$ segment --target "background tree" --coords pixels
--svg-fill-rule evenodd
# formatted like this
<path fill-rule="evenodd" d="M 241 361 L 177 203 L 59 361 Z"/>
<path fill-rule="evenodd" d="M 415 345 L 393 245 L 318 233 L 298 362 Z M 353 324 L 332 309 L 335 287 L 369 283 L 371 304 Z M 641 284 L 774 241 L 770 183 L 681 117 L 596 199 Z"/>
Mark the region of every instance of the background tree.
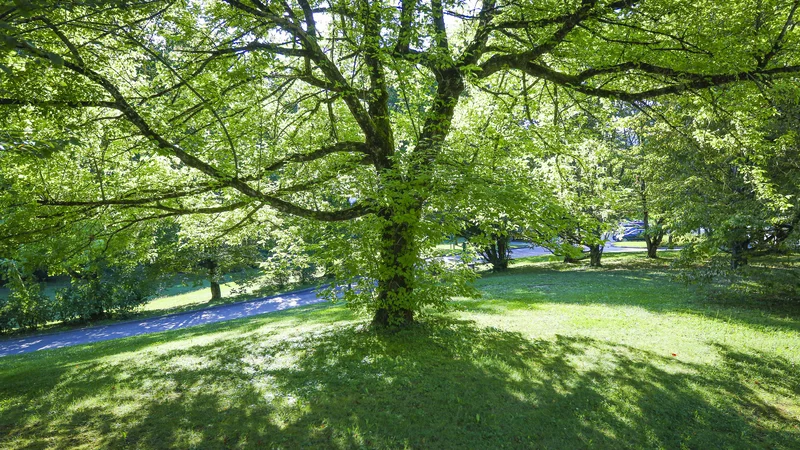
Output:
<path fill-rule="evenodd" d="M 439 207 L 440 212 L 446 212 L 442 227 L 451 222 L 461 225 L 454 235 L 462 236 L 476 254 L 492 265 L 494 272 L 507 270 L 511 256 L 511 240 L 514 235 L 534 242 L 549 241 L 554 237 L 554 231 L 561 219 L 556 197 L 545 179 L 540 161 L 546 153 L 538 142 L 532 139 L 523 98 L 519 96 L 501 95 L 489 88 L 470 93 L 469 107 L 459 111 L 454 120 L 456 124 L 448 141 L 451 164 L 461 168 L 460 183 L 452 185 L 452 191 L 462 194 L 450 197 L 448 202 Z M 501 87 L 501 92 L 507 92 L 518 80 L 508 76 Z"/>
<path fill-rule="evenodd" d="M 163 273 L 158 266 L 122 260 L 118 255 L 112 260 L 101 257 L 94 258 L 79 267 L 70 268 L 70 285 L 56 293 L 55 314 L 47 319 L 65 321 L 78 320 L 83 321 L 107 318 L 115 314 L 128 313 L 155 297 L 170 274 Z"/>
<path fill-rule="evenodd" d="M 539 178 L 552 192 L 555 207 L 551 209 L 560 213 L 560 219 L 550 220 L 550 226 L 557 230 L 558 239 L 544 245 L 556 254 L 564 256 L 565 262 L 574 262 L 589 257 L 591 267 L 600 267 L 602 254 L 609 233 L 622 217 L 621 206 L 626 190 L 620 181 L 625 172 L 625 166 L 621 163 L 620 156 L 623 146 L 617 137 L 614 127 L 614 105 L 606 101 L 588 101 L 568 93 L 561 98 L 558 89 L 554 87 L 542 86 L 539 94 L 549 96 L 552 108 L 540 112 L 537 116 L 526 114 L 525 131 L 534 144 L 541 148 L 541 163 L 536 168 Z M 589 248 L 589 254 L 583 255 L 584 246 Z"/>
<path fill-rule="evenodd" d="M 661 139 L 657 139 L 653 142 L 644 139 L 638 129 L 640 122 L 649 125 L 653 124 L 652 119 L 645 114 L 638 115 L 638 110 L 621 106 L 620 117 L 617 121 L 617 139 L 621 147 L 618 157 L 622 170 L 621 184 L 627 188 L 628 195 L 622 198 L 621 204 L 622 212 L 627 217 L 641 221 L 643 231 L 642 236 L 645 242 L 648 258 L 657 258 L 659 249 L 668 231 L 667 224 L 670 218 L 669 211 L 664 209 L 665 203 L 659 200 L 671 193 L 662 191 L 664 171 L 668 171 L 668 152 L 660 149 L 657 145 L 665 145 Z"/>
<path fill-rule="evenodd" d="M 660 115 L 662 120 L 651 122 L 641 149 L 646 155 L 643 166 L 651 175 L 650 187 L 657 195 L 650 203 L 672 212 L 669 227 L 687 235 L 702 233 L 693 246 L 705 254 L 721 251 L 730 254 L 730 267 L 735 269 L 747 263 L 748 257 L 781 250 L 797 224 L 798 167 L 795 163 L 798 149 L 796 135 L 787 124 L 797 119 L 797 102 L 786 95 L 787 84 L 758 88 L 717 89 L 693 101 L 654 106 L 645 111 L 649 115 Z"/>
<path fill-rule="evenodd" d="M 251 229 L 234 227 L 237 222 L 231 218 L 191 216 L 170 220 L 162 219 L 153 247 L 160 270 L 186 282 L 208 281 L 210 288 L 212 301 L 223 299 L 221 285 L 226 276 L 233 276 L 238 283 L 245 285 L 253 282 L 262 275 L 261 265 L 266 258 L 261 246 L 268 234 Z M 226 223 L 228 232 L 221 233 L 213 226 L 209 227 L 210 223 Z"/>
<path fill-rule="evenodd" d="M 580 247 L 585 246 L 589 248 L 590 267 L 600 267 L 602 254 L 609 234 L 616 226 L 621 217 L 620 201 L 624 194 L 623 189 L 619 182 L 621 169 L 614 161 L 613 153 L 617 151 L 607 140 L 585 139 L 577 145 L 570 147 L 574 153 L 566 157 L 559 155 L 551 159 L 552 180 L 567 215 L 566 219 L 559 233 L 560 237 L 569 244 Z M 572 262 L 577 258 L 569 252 L 565 257 L 565 261 Z"/>
<path fill-rule="evenodd" d="M 0 261 L 0 270 L 2 270 L 2 277 L 10 291 L 7 298 L 0 297 L 0 333 L 17 328 L 34 329 L 53 319 L 53 302 L 42 293 L 39 284 L 30 276 L 21 271 L 16 261 L 4 259 Z"/>

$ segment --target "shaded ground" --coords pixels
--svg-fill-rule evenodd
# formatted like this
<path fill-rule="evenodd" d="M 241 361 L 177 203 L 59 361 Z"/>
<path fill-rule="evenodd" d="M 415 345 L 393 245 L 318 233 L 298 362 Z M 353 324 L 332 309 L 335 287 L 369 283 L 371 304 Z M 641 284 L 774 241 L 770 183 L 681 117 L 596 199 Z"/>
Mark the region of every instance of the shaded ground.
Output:
<path fill-rule="evenodd" d="M 698 290 L 671 281 L 664 261 L 641 261 L 624 255 L 608 259 L 605 269 L 593 270 L 560 264 L 519 264 L 507 274 L 489 275 L 477 282 L 484 298 L 457 300 L 454 313 L 428 315 L 419 326 L 396 333 L 372 333 L 363 327 L 364 321 L 341 306 L 313 305 L 250 318 L 63 349 L 6 357 L 0 361 L 0 448 L 665 448 L 798 448 L 800 438 L 800 307 L 790 304 L 761 309 L 757 305 L 722 301 L 708 303 Z"/>
<path fill-rule="evenodd" d="M 191 448 L 728 448 L 796 448 L 800 434 L 788 403 L 798 396 L 799 375 L 789 361 L 766 354 L 714 343 L 718 365 L 690 363 L 643 349 L 588 337 L 558 335 L 552 339 L 531 339 L 518 332 L 477 326 L 469 321 L 439 318 L 413 330 L 393 335 L 376 335 L 349 324 L 333 329 L 294 322 L 306 331 L 304 335 L 287 333 L 286 324 L 265 325 L 253 322 L 214 329 L 210 336 L 196 331 L 172 337 L 176 343 L 155 345 L 146 337 L 126 342 L 115 351 L 95 352 L 78 351 L 40 361 L 45 367 L 26 364 L 1 377 L 7 395 L 3 410 L 2 430 L 9 448 L 99 448 Z M 780 393 L 784 403 L 765 400 L 763 392 Z M 22 378 L 37 377 L 35 388 L 19 385 Z"/>

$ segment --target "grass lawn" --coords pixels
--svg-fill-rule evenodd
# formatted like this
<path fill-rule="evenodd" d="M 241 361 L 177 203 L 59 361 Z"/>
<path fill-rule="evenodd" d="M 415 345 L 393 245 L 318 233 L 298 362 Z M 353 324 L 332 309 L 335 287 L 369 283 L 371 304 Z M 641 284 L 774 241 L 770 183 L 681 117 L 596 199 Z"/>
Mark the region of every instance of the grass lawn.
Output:
<path fill-rule="evenodd" d="M 625 248 L 638 248 L 644 250 L 648 247 L 644 240 L 637 240 L 635 241 L 625 241 L 613 242 L 612 246 L 616 247 Z M 661 248 L 667 247 L 672 248 L 665 238 L 660 247 Z"/>
<path fill-rule="evenodd" d="M 364 328 L 365 321 L 341 306 L 317 305 L 248 319 L 0 359 L 0 448 L 668 448 L 800 448 L 800 306 L 705 299 L 700 290 L 670 281 L 667 263 L 626 255 L 607 255 L 601 270 L 550 262 L 518 262 L 507 274 L 487 275 L 478 282 L 484 298 L 456 300 L 453 312 L 427 315 L 416 327 L 395 333 L 377 333 Z"/>
<path fill-rule="evenodd" d="M 645 241 L 620 241 L 618 242 L 612 242 L 612 246 L 616 247 L 627 248 L 637 248 L 646 249 L 647 247 Z"/>

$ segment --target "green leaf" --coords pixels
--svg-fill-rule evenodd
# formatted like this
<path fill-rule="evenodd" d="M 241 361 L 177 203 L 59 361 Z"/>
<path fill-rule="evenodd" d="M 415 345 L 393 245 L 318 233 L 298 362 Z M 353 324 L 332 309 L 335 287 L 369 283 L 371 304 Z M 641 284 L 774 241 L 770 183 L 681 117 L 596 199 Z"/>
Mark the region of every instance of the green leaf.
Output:
<path fill-rule="evenodd" d="M 51 52 L 47 52 L 47 55 L 50 60 L 53 64 L 53 65 L 57 67 L 62 67 L 64 63 L 64 62 L 63 58 L 59 55 L 55 53 Z"/>

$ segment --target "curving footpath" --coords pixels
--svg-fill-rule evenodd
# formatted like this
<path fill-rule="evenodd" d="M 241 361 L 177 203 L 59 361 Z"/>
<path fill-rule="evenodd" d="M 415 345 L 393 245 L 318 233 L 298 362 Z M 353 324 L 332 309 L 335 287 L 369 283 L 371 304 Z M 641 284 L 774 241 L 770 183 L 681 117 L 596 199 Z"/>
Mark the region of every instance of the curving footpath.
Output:
<path fill-rule="evenodd" d="M 325 301 L 316 295 L 315 288 L 297 291 L 243 302 L 217 306 L 205 309 L 137 320 L 34 336 L 0 340 L 0 357 L 9 355 L 97 342 L 138 335 L 173 330 L 267 313 Z"/>
<path fill-rule="evenodd" d="M 149 318 L 46 334 L 0 340 L 0 357 L 42 350 L 59 348 L 163 331 L 167 331 L 257 315 L 325 301 L 317 296 L 315 289 L 306 289 L 269 297 L 213 307 L 205 309 Z M 551 254 L 549 250 L 539 247 L 512 249 L 512 257 L 537 256 Z M 644 251 L 639 248 L 623 248 L 607 245 L 605 251 L 609 253 Z"/>

